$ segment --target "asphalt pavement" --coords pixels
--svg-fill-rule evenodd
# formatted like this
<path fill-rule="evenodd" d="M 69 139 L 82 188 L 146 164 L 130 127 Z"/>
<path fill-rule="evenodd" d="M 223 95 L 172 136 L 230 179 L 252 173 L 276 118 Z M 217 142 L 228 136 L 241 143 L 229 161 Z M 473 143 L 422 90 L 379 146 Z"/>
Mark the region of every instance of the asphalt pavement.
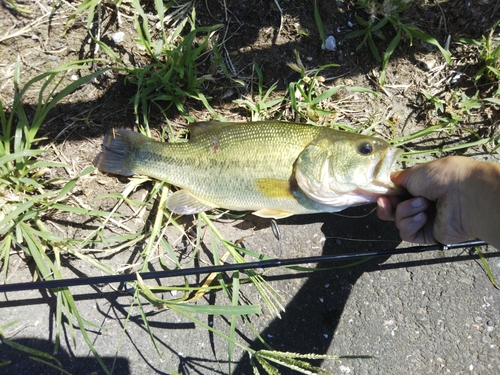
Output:
<path fill-rule="evenodd" d="M 306 273 L 283 269 L 267 271 L 268 282 L 286 299 L 285 310 L 280 319 L 274 317 L 265 307 L 259 316 L 251 317 L 251 321 L 262 337 L 277 351 L 371 357 L 334 360 L 318 360 L 313 363 L 335 374 L 500 374 L 499 330 L 500 292 L 491 283 L 480 260 L 468 248 L 374 258 L 356 266 Z M 146 305 L 145 309 L 157 346 L 153 345 L 136 306 L 130 311 L 131 296 L 106 285 L 73 288 L 73 292 L 83 317 L 97 326 L 90 331 L 90 338 L 108 366 L 114 365 L 114 374 L 228 374 L 227 342 L 171 311 Z M 378 250 L 403 246 L 392 223 L 382 222 L 373 214 L 358 219 L 329 214 L 292 217 L 279 222 L 282 258 Z M 0 295 L 0 326 L 19 319 L 18 324 L 6 330 L 8 337 L 17 342 L 52 354 L 55 336 L 54 299 L 45 290 Z M 279 246 L 268 221 L 250 215 L 243 220 L 219 225 L 221 231 L 234 241 L 245 236 L 245 247 L 273 256 L 278 254 Z M 56 355 L 64 369 L 73 374 L 103 373 L 79 333 L 75 333 L 75 347 L 69 323 L 65 322 L 61 348 Z M 11 360 L 10 364 L 0 369 L 1 374 L 55 374 L 59 372 L 31 358 L 29 354 L 0 345 L 0 361 Z M 256 349 L 264 347 L 241 318 L 237 320 L 237 341 Z M 235 374 L 252 374 L 248 354 L 236 347 L 230 373 Z M 496 249 L 484 246 L 483 251 L 493 274 L 500 280 L 500 258 Z M 202 322 L 227 333 L 229 321 L 226 317 L 200 316 Z M 259 298 L 252 286 L 243 286 L 241 293 L 250 303 L 259 303 Z M 80 275 L 98 275 L 97 270 L 87 269 L 75 261 L 67 265 Z M 347 215 L 367 215 L 370 207 L 348 210 Z M 206 297 L 211 304 L 222 301 L 221 295 L 210 295 Z M 280 367 L 281 374 L 297 373 Z M 123 329 L 128 316 L 127 329 Z"/>

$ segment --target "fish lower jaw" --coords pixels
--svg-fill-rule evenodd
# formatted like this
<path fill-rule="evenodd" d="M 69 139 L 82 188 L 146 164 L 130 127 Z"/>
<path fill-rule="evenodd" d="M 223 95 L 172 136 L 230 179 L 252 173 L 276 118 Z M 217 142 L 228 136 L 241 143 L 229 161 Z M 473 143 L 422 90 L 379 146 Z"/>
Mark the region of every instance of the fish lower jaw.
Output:
<path fill-rule="evenodd" d="M 370 194 L 379 196 L 384 195 L 400 195 L 404 193 L 404 189 L 396 185 L 389 179 L 382 179 L 374 181 L 370 184 L 370 186 L 362 190 L 366 192 L 366 194 Z"/>
<path fill-rule="evenodd" d="M 352 190 L 342 191 L 333 190 L 330 184 L 318 184 L 308 179 L 297 170 L 296 177 L 298 185 L 305 196 L 317 205 L 324 207 L 324 211 L 339 211 L 354 206 L 371 203 L 375 202 L 378 197 L 383 194 L 372 193 L 368 191 L 352 186 Z"/>
<path fill-rule="evenodd" d="M 351 192 L 341 193 L 334 195 L 332 191 L 328 196 L 311 194 L 311 192 L 306 193 L 307 197 L 313 201 L 314 203 L 324 207 L 331 208 L 336 208 L 335 212 L 345 209 L 349 207 L 356 206 L 373 203 L 383 194 L 371 193 L 364 191 L 356 190 Z"/>

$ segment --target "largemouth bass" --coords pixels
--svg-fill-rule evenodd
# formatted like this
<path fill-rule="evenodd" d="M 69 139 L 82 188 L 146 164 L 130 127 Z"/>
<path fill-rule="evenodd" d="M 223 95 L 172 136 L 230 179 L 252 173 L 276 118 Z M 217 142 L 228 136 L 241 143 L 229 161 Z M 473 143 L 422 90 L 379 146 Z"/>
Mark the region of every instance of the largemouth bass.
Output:
<path fill-rule="evenodd" d="M 340 211 L 348 207 L 374 202 L 381 195 L 398 194 L 399 190 L 391 181 L 389 175 L 402 151 L 393 147 L 383 139 L 322 127 L 293 123 L 270 121 L 247 123 L 198 123 L 190 127 L 190 138 L 188 142 L 176 143 L 164 143 L 155 141 L 139 133 L 123 129 L 115 130 L 106 135 L 103 142 L 103 149 L 95 158 L 94 165 L 103 172 L 127 176 L 135 174 L 142 174 L 164 181 L 181 188 L 169 196 L 166 203 L 168 209 L 179 214 L 193 214 L 215 208 L 222 208 L 239 211 L 252 211 L 257 217 L 282 218 L 297 214 Z"/>

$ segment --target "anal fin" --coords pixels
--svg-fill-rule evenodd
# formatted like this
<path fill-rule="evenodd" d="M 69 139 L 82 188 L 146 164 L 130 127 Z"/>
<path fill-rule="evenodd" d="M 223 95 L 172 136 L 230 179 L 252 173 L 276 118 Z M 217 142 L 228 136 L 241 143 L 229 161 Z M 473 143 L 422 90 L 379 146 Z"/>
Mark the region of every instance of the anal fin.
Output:
<path fill-rule="evenodd" d="M 265 218 L 281 219 L 284 218 L 294 215 L 294 213 L 289 211 L 282 210 L 276 209 L 269 209 L 266 208 L 253 212 L 254 215 Z"/>
<path fill-rule="evenodd" d="M 166 203 L 166 207 L 173 212 L 178 214 L 187 215 L 194 214 L 216 208 L 216 206 L 206 202 L 204 202 L 187 191 L 185 190 L 180 190 L 175 192 L 168 196 Z"/>

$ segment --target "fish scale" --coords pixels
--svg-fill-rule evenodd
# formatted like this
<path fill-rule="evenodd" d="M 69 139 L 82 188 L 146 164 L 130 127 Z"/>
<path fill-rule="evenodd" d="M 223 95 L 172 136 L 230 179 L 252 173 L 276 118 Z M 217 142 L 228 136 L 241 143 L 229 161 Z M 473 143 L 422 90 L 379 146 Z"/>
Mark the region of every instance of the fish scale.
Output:
<path fill-rule="evenodd" d="M 266 217 L 285 217 L 289 215 L 327 211 L 332 212 L 342 209 L 313 200 L 298 185 L 295 176 L 296 167 L 313 175 L 311 181 L 321 180 L 322 154 L 335 159 L 336 168 L 346 176 L 358 167 L 359 152 L 353 157 L 353 150 L 359 143 L 368 142 L 381 146 L 377 153 L 382 153 L 391 148 L 388 143 L 380 139 L 327 128 L 301 124 L 281 122 L 254 122 L 250 123 L 199 123 L 190 127 L 190 138 L 188 142 L 176 143 L 156 142 L 138 133 L 126 130 L 116 130 L 105 137 L 103 150 L 95 159 L 95 165 L 104 172 L 128 175 L 133 174 L 142 174 L 165 181 L 182 189 L 168 197 L 167 207 L 178 213 L 193 213 L 217 207 L 233 210 L 249 210 Z M 304 164 L 317 159 L 314 166 Z M 303 164 L 298 163 L 303 155 Z M 321 145 L 326 142 L 325 151 Z"/>

